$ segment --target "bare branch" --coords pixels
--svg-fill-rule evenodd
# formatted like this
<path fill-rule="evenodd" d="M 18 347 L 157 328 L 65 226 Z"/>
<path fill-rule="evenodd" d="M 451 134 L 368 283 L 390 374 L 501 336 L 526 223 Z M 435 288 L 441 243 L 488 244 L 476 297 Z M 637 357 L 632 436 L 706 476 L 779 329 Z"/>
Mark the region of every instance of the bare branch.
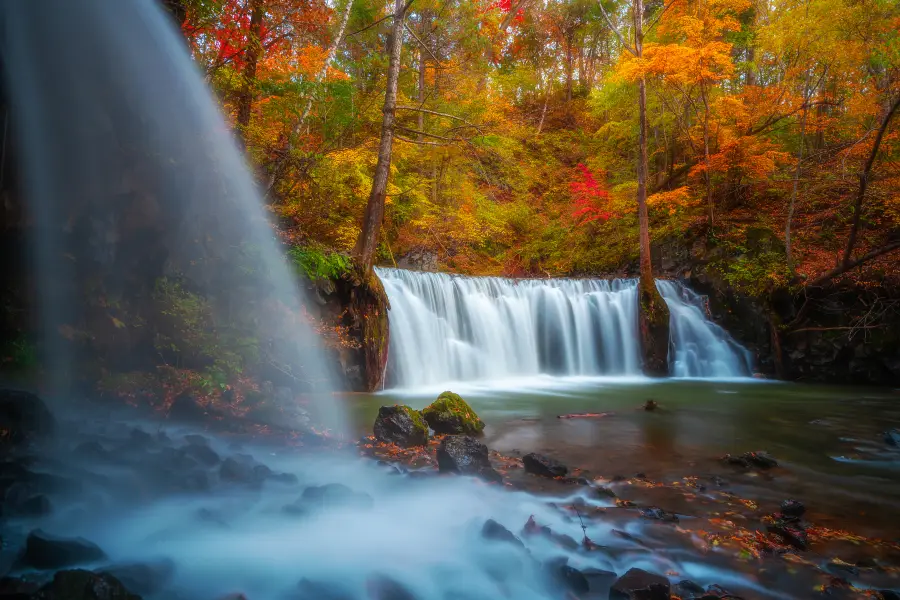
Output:
<path fill-rule="evenodd" d="M 393 14 L 389 14 L 379 19 L 371 24 L 358 30 L 348 34 L 346 37 L 351 37 L 363 32 L 376 26 L 382 22 L 393 17 Z"/>
<path fill-rule="evenodd" d="M 444 143 L 423 141 L 410 139 L 399 135 L 393 136 L 399 141 L 401 141 L 421 145 L 444 147 L 449 144 Z"/>
<path fill-rule="evenodd" d="M 473 125 L 465 119 L 451 114 L 438 112 L 418 107 L 404 106 L 397 106 L 396 109 L 399 110 L 408 110 L 413 111 L 422 112 L 433 115 L 453 119 L 468 124 Z"/>
<path fill-rule="evenodd" d="M 623 47 L 631 53 L 632 55 L 637 56 L 636 50 L 627 44 L 624 38 L 619 29 L 614 26 L 608 14 L 602 5 L 602 1 L 598 1 L 598 6 L 599 6 L 608 25 L 618 38 Z"/>
<path fill-rule="evenodd" d="M 408 25 L 407 23 L 404 23 L 404 26 L 407 32 L 410 33 L 415 40 L 420 46 L 422 48 L 428 52 L 428 53 L 436 63 L 440 63 L 440 61 L 431 50 L 416 34 Z"/>

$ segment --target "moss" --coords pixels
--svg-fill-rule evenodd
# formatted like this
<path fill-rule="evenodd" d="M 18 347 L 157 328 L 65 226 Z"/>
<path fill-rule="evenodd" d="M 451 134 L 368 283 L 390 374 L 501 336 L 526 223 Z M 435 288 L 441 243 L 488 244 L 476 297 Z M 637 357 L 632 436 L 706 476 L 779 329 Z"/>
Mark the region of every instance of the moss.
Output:
<path fill-rule="evenodd" d="M 481 433 L 485 426 L 484 422 L 480 419 L 471 407 L 458 395 L 449 391 L 445 391 L 430 405 L 423 410 L 422 414 L 427 422 L 436 433 L 443 434 L 474 434 Z"/>
<path fill-rule="evenodd" d="M 425 432 L 427 439 L 428 433 L 428 425 L 420 412 L 406 405 L 396 405 L 401 409 L 410 417 L 416 428 Z"/>

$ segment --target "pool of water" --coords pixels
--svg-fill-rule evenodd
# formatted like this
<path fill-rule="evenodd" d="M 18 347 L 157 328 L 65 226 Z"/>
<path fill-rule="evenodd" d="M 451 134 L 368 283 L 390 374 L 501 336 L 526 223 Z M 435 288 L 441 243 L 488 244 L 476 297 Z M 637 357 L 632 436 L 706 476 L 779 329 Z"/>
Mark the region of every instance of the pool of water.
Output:
<path fill-rule="evenodd" d="M 730 381 L 556 378 L 536 378 L 484 383 L 450 385 L 445 387 L 462 395 L 486 423 L 484 441 L 490 448 L 505 454 L 544 453 L 590 474 L 609 478 L 642 473 L 655 480 L 667 481 L 685 476 L 722 476 L 738 492 L 775 505 L 782 499 L 793 496 L 806 502 L 818 517 L 832 525 L 851 526 L 881 537 L 900 538 L 900 523 L 894 517 L 900 502 L 900 454 L 884 444 L 883 431 L 900 425 L 900 390 L 805 385 L 748 380 Z M 444 389 L 390 390 L 375 394 L 355 394 L 345 397 L 355 434 L 369 434 L 379 406 L 399 403 L 422 409 Z M 726 453 L 734 454 L 763 449 L 779 461 L 780 468 L 770 473 L 745 472 L 723 465 L 719 459 Z M 648 399 L 656 400 L 660 407 L 651 413 L 641 408 Z M 603 415 L 589 418 L 558 418 L 583 412 Z"/>

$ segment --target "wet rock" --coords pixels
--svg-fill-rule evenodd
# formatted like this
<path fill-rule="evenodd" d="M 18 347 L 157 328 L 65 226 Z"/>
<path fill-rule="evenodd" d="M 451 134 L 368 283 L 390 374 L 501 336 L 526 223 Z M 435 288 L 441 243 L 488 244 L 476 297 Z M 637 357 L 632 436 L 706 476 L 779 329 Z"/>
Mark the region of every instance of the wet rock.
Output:
<path fill-rule="evenodd" d="M 592 596 L 608 590 L 612 583 L 616 580 L 617 576 L 616 572 L 593 568 L 589 568 L 581 571 L 582 575 L 588 580 L 589 590 Z"/>
<path fill-rule="evenodd" d="M 688 580 L 682 580 L 674 586 L 673 590 L 676 595 L 684 600 L 691 600 L 702 597 L 705 593 L 705 589 L 695 582 Z"/>
<path fill-rule="evenodd" d="M 9 510 L 13 515 L 23 517 L 40 517 L 48 515 L 52 512 L 52 506 L 48 498 L 44 495 L 35 495 L 13 505 Z"/>
<path fill-rule="evenodd" d="M 190 393 L 186 392 L 176 397 L 169 409 L 167 415 L 169 419 L 192 423 L 203 421 L 207 416 L 207 412 Z"/>
<path fill-rule="evenodd" d="M 730 465 L 739 466 L 743 468 L 749 468 L 754 467 L 762 469 L 768 469 L 779 466 L 777 461 L 765 452 L 758 451 L 756 452 L 747 452 L 738 456 L 727 454 L 723 457 L 723 461 Z"/>
<path fill-rule="evenodd" d="M 900 447 L 900 430 L 896 429 L 892 429 L 884 432 L 884 439 L 885 443 L 893 447 Z"/>
<path fill-rule="evenodd" d="M 380 408 L 373 429 L 374 436 L 378 441 L 395 444 L 402 447 L 426 446 L 429 440 L 428 425 L 419 413 L 407 406 L 397 405 L 393 406 Z"/>
<path fill-rule="evenodd" d="M 306 488 L 297 502 L 305 507 L 318 509 L 337 506 L 364 509 L 371 508 L 374 502 L 371 496 L 362 492 L 357 492 L 340 483 L 332 483 L 319 486 L 313 486 Z"/>
<path fill-rule="evenodd" d="M 786 520 L 800 520 L 806 511 L 805 505 L 796 500 L 790 499 L 782 502 L 780 509 L 782 518 Z"/>
<path fill-rule="evenodd" d="M 768 531 L 781 539 L 785 543 L 799 550 L 807 550 L 809 545 L 807 533 L 803 528 L 796 524 L 782 520 L 776 519 L 773 523 L 767 526 Z"/>
<path fill-rule="evenodd" d="M 0 598 L 7 600 L 30 600 L 40 587 L 39 583 L 22 578 L 4 577 L 0 579 Z"/>
<path fill-rule="evenodd" d="M 291 473 L 278 473 L 272 472 L 268 477 L 270 480 L 289 485 L 297 484 L 299 482 L 299 478 L 295 474 Z"/>
<path fill-rule="evenodd" d="M 219 469 L 219 476 L 222 481 L 248 485 L 261 485 L 272 473 L 270 469 L 264 465 L 257 463 L 248 457 L 229 457 L 224 460 Z"/>
<path fill-rule="evenodd" d="M 642 517 L 646 519 L 664 522 L 675 523 L 679 522 L 679 518 L 676 514 L 669 512 L 657 507 L 649 507 L 641 510 L 640 512 Z"/>
<path fill-rule="evenodd" d="M 104 461 L 109 459 L 110 453 L 97 441 L 86 441 L 79 445 L 73 450 L 73 454 L 79 458 L 92 461 Z"/>
<path fill-rule="evenodd" d="M 133 594 L 117 579 L 111 575 L 94 573 L 84 570 L 57 571 L 52 581 L 40 589 L 37 593 L 32 596 L 32 600 L 141 600 L 140 596 Z"/>
<path fill-rule="evenodd" d="M 609 593 L 609 600 L 670 600 L 670 584 L 667 578 L 633 567 L 613 583 Z"/>
<path fill-rule="evenodd" d="M 56 428 L 56 421 L 42 400 L 37 396 L 29 392 L 12 390 L 0 390 L 0 430 L 6 432 L 0 438 L 0 447 L 7 445 L 15 446 L 35 440 L 53 433 Z"/>
<path fill-rule="evenodd" d="M 366 584 L 369 600 L 417 600 L 415 596 L 403 585 L 388 577 L 382 576 L 378 576 L 368 580 Z"/>
<path fill-rule="evenodd" d="M 34 530 L 28 535 L 24 551 L 20 559 L 21 565 L 41 569 L 59 569 L 71 566 L 96 562 L 106 558 L 106 554 L 95 544 L 82 538 L 64 538 L 51 536 L 40 530 Z"/>
<path fill-rule="evenodd" d="M 163 590 L 170 580 L 175 570 L 175 563 L 166 559 L 152 563 L 140 563 L 115 565 L 94 571 L 101 575 L 110 575 L 119 581 L 130 591 L 144 595 L 153 595 Z"/>
<path fill-rule="evenodd" d="M 552 478 L 559 477 L 563 477 L 568 473 L 568 468 L 556 460 L 540 454 L 534 453 L 529 453 L 524 456 L 522 460 L 526 472 L 540 476 Z"/>
<path fill-rule="evenodd" d="M 218 465 L 221 461 L 221 459 L 217 453 L 205 443 L 194 443 L 192 442 L 184 448 L 186 454 L 196 460 L 201 464 L 207 467 L 212 467 Z"/>
<path fill-rule="evenodd" d="M 826 566 L 826 570 L 834 575 L 843 576 L 849 575 L 854 577 L 859 575 L 859 568 L 856 566 L 845 562 L 839 559 L 832 559 Z"/>
<path fill-rule="evenodd" d="M 652 399 L 648 399 L 644 404 L 642 408 L 646 411 L 655 411 L 659 406 L 658 402 Z"/>
<path fill-rule="evenodd" d="M 504 526 L 489 518 L 484 524 L 481 531 L 482 538 L 494 541 L 505 542 L 524 548 L 523 542 Z"/>
<path fill-rule="evenodd" d="M 298 589 L 297 594 L 290 597 L 296 600 L 354 600 L 354 596 L 350 593 L 335 587 L 333 583 L 326 583 L 314 581 L 304 578 L 298 584 Z"/>
<path fill-rule="evenodd" d="M 878 594 L 879 593 L 881 597 L 881 600 L 900 600 L 900 593 L 890 590 L 879 590 Z"/>
<path fill-rule="evenodd" d="M 714 600 L 719 599 L 738 600 L 742 600 L 741 597 L 732 594 L 718 584 L 713 584 L 708 586 L 704 593 L 697 600 Z"/>
<path fill-rule="evenodd" d="M 136 449 L 145 449 L 153 446 L 156 442 L 153 436 L 147 432 L 137 428 L 132 430 L 129 436 L 129 444 Z"/>
<path fill-rule="evenodd" d="M 435 402 L 426 407 L 421 413 L 426 422 L 436 434 L 465 435 L 476 435 L 481 433 L 485 426 L 484 422 L 480 419 L 472 408 L 458 395 L 452 392 L 447 391 L 440 394 Z"/>
<path fill-rule="evenodd" d="M 613 498 L 617 497 L 616 493 L 608 487 L 602 486 L 598 486 L 596 490 L 597 495 L 601 497 Z"/>
<path fill-rule="evenodd" d="M 564 558 L 562 563 L 556 562 L 550 562 L 545 565 L 545 571 L 552 582 L 558 586 L 576 595 L 587 594 L 590 590 L 590 583 L 586 576 L 579 570 L 566 564 Z"/>
<path fill-rule="evenodd" d="M 185 443 L 192 445 L 205 446 L 209 446 L 209 439 L 203 435 L 195 434 L 189 434 L 184 436 Z"/>
<path fill-rule="evenodd" d="M 501 475 L 494 470 L 490 463 L 487 446 L 470 436 L 447 436 L 442 441 L 436 453 L 440 472 L 445 473 L 451 472 L 459 474 L 476 476 L 489 481 L 497 482 L 502 481 Z"/>

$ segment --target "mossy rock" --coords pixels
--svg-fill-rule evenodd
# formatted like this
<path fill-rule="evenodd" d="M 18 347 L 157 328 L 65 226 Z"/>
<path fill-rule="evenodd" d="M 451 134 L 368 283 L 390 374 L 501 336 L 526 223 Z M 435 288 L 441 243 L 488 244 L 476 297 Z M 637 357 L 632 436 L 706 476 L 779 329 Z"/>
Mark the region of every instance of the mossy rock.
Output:
<path fill-rule="evenodd" d="M 474 411 L 459 395 L 449 391 L 445 391 L 430 405 L 422 411 L 422 415 L 427 423 L 436 434 L 453 434 L 472 435 L 481 433 L 485 426 L 484 422 L 480 419 Z"/>
<path fill-rule="evenodd" d="M 419 412 L 405 405 L 396 405 L 388 407 L 381 407 L 375 422 L 373 432 L 376 439 L 381 442 L 397 444 L 402 447 L 423 446 L 427 445 L 429 438 L 428 426 Z"/>

